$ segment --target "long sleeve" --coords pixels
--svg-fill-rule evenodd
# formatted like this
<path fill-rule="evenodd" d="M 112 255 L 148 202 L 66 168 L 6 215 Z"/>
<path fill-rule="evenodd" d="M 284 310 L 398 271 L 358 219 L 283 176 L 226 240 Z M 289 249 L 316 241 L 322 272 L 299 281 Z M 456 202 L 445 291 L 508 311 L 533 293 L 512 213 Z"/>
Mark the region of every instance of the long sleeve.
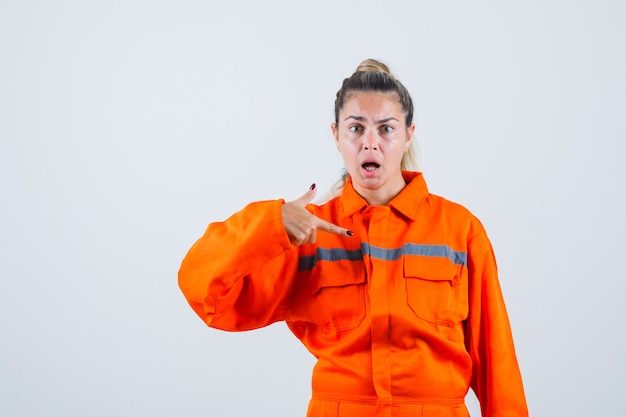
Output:
<path fill-rule="evenodd" d="M 193 310 L 211 327 L 233 331 L 247 330 L 265 326 L 283 318 L 285 301 L 297 269 L 297 255 L 290 242 L 282 224 L 281 215 L 282 200 L 251 203 L 225 221 L 210 224 L 204 234 L 190 249 L 182 262 L 178 276 L 179 286 Z"/>
<path fill-rule="evenodd" d="M 512 334 L 507 313 L 498 279 L 496 262 L 491 245 L 483 228 L 469 241 L 468 259 L 470 286 L 470 312 L 466 330 L 467 334 L 466 342 L 473 364 L 472 387 L 479 400 L 483 417 L 528 417 L 528 411 L 521 376 L 515 352 Z"/>

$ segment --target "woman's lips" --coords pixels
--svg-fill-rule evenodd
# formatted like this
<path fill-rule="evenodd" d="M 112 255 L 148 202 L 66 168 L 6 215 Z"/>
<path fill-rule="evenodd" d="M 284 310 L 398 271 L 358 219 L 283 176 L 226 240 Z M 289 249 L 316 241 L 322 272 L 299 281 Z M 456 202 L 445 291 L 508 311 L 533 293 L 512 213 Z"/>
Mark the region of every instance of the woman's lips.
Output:
<path fill-rule="evenodd" d="M 374 162 L 367 162 L 361 165 L 367 171 L 373 171 L 379 168 L 379 164 L 378 164 Z"/>
<path fill-rule="evenodd" d="M 366 177 L 370 177 L 374 176 L 380 167 L 379 163 L 373 162 L 366 162 L 361 165 L 363 172 Z"/>

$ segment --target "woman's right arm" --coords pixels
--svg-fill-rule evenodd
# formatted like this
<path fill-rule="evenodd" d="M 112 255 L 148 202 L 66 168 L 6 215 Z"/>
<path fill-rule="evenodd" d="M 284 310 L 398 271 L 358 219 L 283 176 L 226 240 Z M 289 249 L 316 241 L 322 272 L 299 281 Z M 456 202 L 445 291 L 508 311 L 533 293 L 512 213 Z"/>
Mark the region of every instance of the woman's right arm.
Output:
<path fill-rule="evenodd" d="M 352 232 L 315 216 L 306 209 L 306 205 L 314 198 L 316 192 L 314 184 L 306 193 L 296 200 L 286 203 L 282 200 L 269 201 L 253 203 L 223 222 L 212 223 L 201 238 L 194 244 L 184 259 L 179 272 L 179 285 L 192 308 L 209 326 L 229 330 L 246 330 L 261 327 L 283 319 L 285 303 L 291 291 L 293 280 L 297 272 L 299 251 L 296 246 L 315 243 L 318 231 L 352 236 Z"/>
<path fill-rule="evenodd" d="M 283 307 L 297 269 L 298 256 L 284 228 L 281 212 L 284 200 L 251 203 L 225 221 L 210 224 L 205 233 L 191 248 L 182 262 L 178 277 L 179 286 L 193 310 L 211 327 L 234 331 L 252 329 L 264 326 L 283 319 Z"/>

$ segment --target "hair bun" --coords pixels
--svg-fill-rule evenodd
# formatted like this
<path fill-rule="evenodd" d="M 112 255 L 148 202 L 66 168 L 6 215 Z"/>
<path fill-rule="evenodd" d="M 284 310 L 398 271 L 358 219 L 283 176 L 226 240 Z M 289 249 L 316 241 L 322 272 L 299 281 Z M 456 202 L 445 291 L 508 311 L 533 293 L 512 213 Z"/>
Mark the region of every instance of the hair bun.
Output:
<path fill-rule="evenodd" d="M 384 73 L 390 75 L 392 75 L 390 70 L 387 65 L 377 60 L 373 59 L 366 59 L 360 63 L 355 72 L 375 72 Z"/>

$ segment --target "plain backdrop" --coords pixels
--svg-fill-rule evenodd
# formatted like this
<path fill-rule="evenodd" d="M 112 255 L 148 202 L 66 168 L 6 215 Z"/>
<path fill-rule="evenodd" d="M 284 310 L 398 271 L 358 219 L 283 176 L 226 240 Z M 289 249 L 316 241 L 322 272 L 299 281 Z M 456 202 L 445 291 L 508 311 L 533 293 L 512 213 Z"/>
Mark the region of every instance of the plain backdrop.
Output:
<path fill-rule="evenodd" d="M 223 220 L 249 202 L 262 199 L 296 199 L 314 182 L 327 191 L 343 167 L 330 133 L 336 91 L 363 58 L 384 60 L 413 95 L 422 168 L 431 192 L 465 205 L 484 222 L 495 249 L 532 417 L 622 415 L 626 360 L 624 242 L 626 231 L 626 144 L 626 3 L 620 0 L 449 1 L 405 0 L 314 1 L 60 1 L 3 0 L 0 11 L 0 415 L 10 417 L 59 416 L 305 416 L 313 359 L 281 323 L 249 333 L 226 333 L 207 328 L 186 303 L 177 286 L 177 271 L 186 251 L 212 221 Z M 474 398 L 468 397 L 473 416 L 479 416 Z"/>

